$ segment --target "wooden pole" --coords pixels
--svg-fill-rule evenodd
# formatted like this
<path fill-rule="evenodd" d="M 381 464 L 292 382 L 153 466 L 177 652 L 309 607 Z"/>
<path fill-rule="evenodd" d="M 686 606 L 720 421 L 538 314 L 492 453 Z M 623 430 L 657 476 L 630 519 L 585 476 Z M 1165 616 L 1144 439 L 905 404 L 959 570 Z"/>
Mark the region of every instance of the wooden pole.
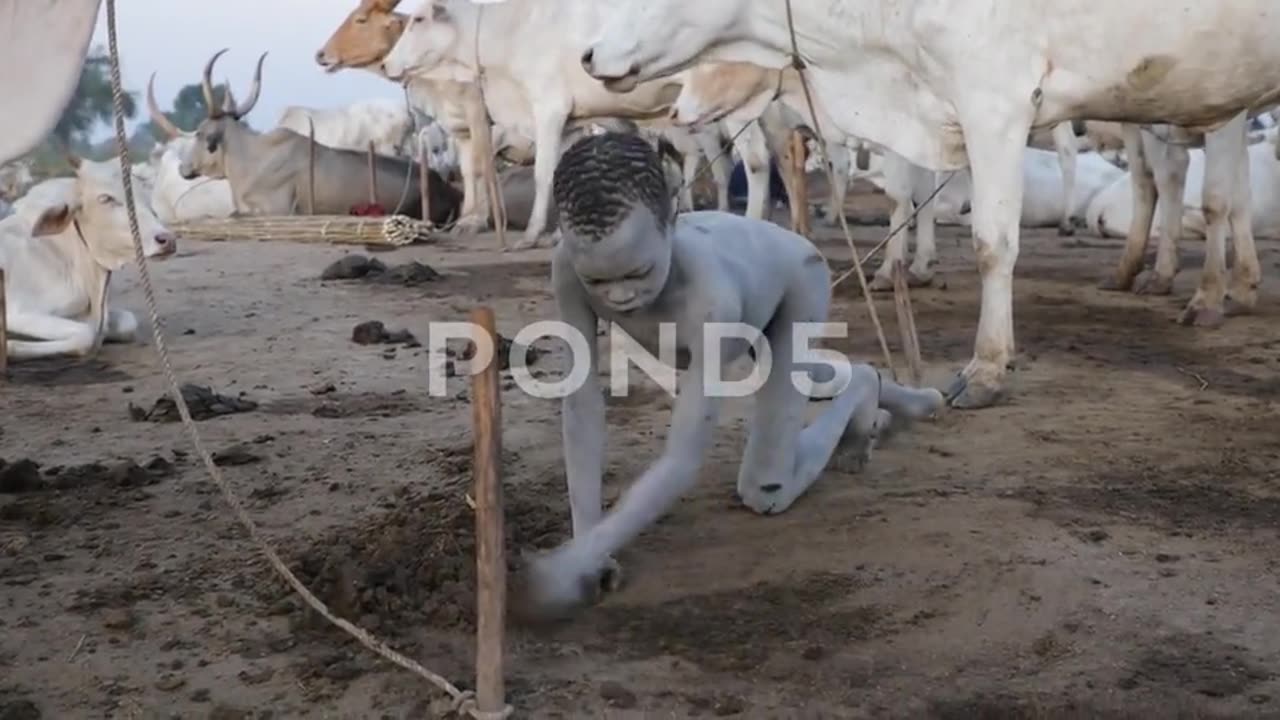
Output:
<path fill-rule="evenodd" d="M 788 156 L 790 163 L 790 173 L 792 177 L 793 189 L 790 208 L 792 229 L 796 233 L 806 237 L 810 236 L 809 209 L 805 164 L 807 156 L 807 149 L 804 136 L 799 130 L 791 130 Z"/>
<path fill-rule="evenodd" d="M 375 146 L 373 141 L 368 141 L 367 154 L 368 175 L 370 195 L 370 204 L 377 204 L 378 200 L 376 172 L 375 165 Z"/>
<path fill-rule="evenodd" d="M 919 388 L 922 383 L 922 361 L 906 277 L 906 271 L 901 260 L 895 260 L 892 269 L 895 307 L 905 355 L 907 359 L 911 385 Z"/>
<path fill-rule="evenodd" d="M 477 335 L 487 335 L 496 354 L 484 369 L 471 375 L 474 450 L 473 467 L 476 514 L 477 576 L 477 622 L 476 691 L 477 709 L 482 713 L 500 713 L 505 707 L 503 663 L 504 627 L 506 608 L 506 569 L 500 465 L 501 459 L 501 409 L 497 354 L 499 350 L 494 313 L 490 307 L 482 307 L 471 311 L 470 320 L 477 328 Z M 473 339 L 478 352 L 480 337 Z"/>
<path fill-rule="evenodd" d="M 429 156 L 421 133 L 418 133 L 418 149 L 420 172 L 419 182 L 421 217 L 426 222 L 431 222 L 431 213 L 429 193 L 430 185 L 430 173 Z"/>
<path fill-rule="evenodd" d="M 0 380 L 7 378 L 7 320 L 6 318 L 7 308 L 5 296 L 5 272 L 3 268 L 0 268 Z"/>
<path fill-rule="evenodd" d="M 308 117 L 309 126 L 308 169 L 308 215 L 316 215 L 315 192 L 315 171 L 316 145 L 314 124 L 311 118 Z"/>

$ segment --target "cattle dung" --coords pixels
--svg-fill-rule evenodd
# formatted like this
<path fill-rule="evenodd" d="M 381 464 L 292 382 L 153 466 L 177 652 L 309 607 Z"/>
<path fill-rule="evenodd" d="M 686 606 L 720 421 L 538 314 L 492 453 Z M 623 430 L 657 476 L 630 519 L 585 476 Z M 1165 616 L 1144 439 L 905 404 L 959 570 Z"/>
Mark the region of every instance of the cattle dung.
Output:
<path fill-rule="evenodd" d="M 430 266 L 414 261 L 389 267 L 378 259 L 352 253 L 329 265 L 321 274 L 321 280 L 346 280 L 363 279 L 378 283 L 408 286 L 416 286 L 437 280 L 442 276 Z"/>
<path fill-rule="evenodd" d="M 211 388 L 185 383 L 179 388 L 193 420 L 200 421 L 220 416 L 253 411 L 259 407 L 257 403 L 248 399 L 231 397 L 215 393 Z M 166 395 L 156 400 L 152 408 L 148 410 L 129 403 L 130 416 L 134 421 L 165 422 L 177 422 L 181 420 L 176 404 L 170 396 Z"/>

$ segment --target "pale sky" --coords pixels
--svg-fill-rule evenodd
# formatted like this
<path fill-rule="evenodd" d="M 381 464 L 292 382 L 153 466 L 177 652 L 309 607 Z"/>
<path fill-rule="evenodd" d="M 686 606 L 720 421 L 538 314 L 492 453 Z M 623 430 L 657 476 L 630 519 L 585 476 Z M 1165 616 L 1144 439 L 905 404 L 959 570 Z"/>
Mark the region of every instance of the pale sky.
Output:
<path fill-rule="evenodd" d="M 264 64 L 262 96 L 247 120 L 256 128 L 273 127 L 286 106 L 297 105 L 321 108 L 340 106 L 358 100 L 377 97 L 402 99 L 401 87 L 365 71 L 348 70 L 326 75 L 314 61 L 314 54 L 355 5 L 358 0 L 118 0 L 117 5 L 117 29 L 124 89 L 139 91 L 139 120 L 146 120 L 144 94 L 149 74 L 156 72 L 156 97 L 161 109 L 169 110 L 174 94 L 185 84 L 198 82 L 203 65 L 212 54 L 225 47 L 230 49 L 219 59 L 214 71 L 214 83 L 229 80 L 236 97 L 243 99 L 248 92 L 256 59 L 264 51 L 269 53 Z M 93 43 L 107 49 L 106 5 L 102 4 Z M 100 138 L 109 131 L 101 125 L 96 133 Z M 408 0 L 405 7 L 415 5 L 417 0 Z"/>

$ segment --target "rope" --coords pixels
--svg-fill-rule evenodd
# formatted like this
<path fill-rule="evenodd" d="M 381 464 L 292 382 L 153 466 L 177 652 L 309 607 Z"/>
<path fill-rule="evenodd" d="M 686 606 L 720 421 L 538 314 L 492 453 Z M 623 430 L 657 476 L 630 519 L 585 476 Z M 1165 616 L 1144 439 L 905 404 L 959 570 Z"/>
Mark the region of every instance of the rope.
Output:
<path fill-rule="evenodd" d="M 863 264 L 853 240 L 843 209 L 843 198 L 834 198 L 835 186 L 831 161 L 828 156 L 825 138 L 820 127 L 815 107 L 805 73 L 806 65 L 799 53 L 791 0 L 785 0 L 786 13 L 791 46 L 791 65 L 797 72 L 813 124 L 812 128 L 819 141 L 814 144 L 820 149 L 833 195 L 833 207 L 851 253 L 853 268 L 840 276 L 832 284 L 833 290 L 851 274 L 856 274 L 872 320 L 878 340 L 890 371 L 896 380 L 897 374 L 879 316 L 863 270 Z M 955 175 L 954 170 L 934 191 L 925 202 L 920 204 L 906 221 L 891 231 L 889 235 L 866 256 L 868 260 L 911 222 L 927 203 L 932 201 L 941 190 Z"/>
<path fill-rule="evenodd" d="M 713 165 L 721 158 L 732 152 L 734 148 L 733 143 L 749 128 L 753 125 L 758 125 L 758 121 L 754 121 L 745 124 L 729 138 L 728 144 L 722 143 L 721 151 L 713 157 L 709 158 L 707 163 L 699 168 L 692 177 L 676 187 L 671 194 L 671 200 L 675 200 L 681 192 L 687 188 L 691 188 L 695 182 L 712 169 Z"/>
<path fill-rule="evenodd" d="M 135 257 L 153 327 L 153 341 L 172 397 L 179 412 L 183 425 L 212 479 L 255 545 L 285 582 L 295 590 L 312 609 L 363 645 L 383 658 L 416 674 L 452 697 L 454 711 L 478 718 L 487 718 L 494 715 L 477 711 L 474 692 L 461 690 L 447 680 L 393 649 L 363 629 L 337 616 L 298 579 L 261 535 L 259 529 L 227 483 L 202 440 L 179 388 L 165 342 L 162 324 L 143 248 L 133 193 L 124 121 L 123 96 L 117 41 L 115 0 L 106 0 L 110 66 L 116 140 L 118 144 L 128 219 L 134 243 Z M 511 709 L 509 705 L 498 717 L 507 717 Z"/>

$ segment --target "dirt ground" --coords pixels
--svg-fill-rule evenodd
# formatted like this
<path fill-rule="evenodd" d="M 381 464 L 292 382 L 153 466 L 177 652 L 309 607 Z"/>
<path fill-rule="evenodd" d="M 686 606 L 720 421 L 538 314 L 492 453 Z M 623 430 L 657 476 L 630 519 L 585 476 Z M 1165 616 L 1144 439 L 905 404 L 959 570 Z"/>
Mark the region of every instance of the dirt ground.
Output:
<path fill-rule="evenodd" d="M 1173 299 L 1104 294 L 1093 286 L 1119 257 L 1119 242 L 1026 230 L 1016 281 L 1018 363 L 1008 403 L 978 412 L 949 412 L 894 439 L 857 475 L 830 470 L 787 514 L 761 518 L 737 505 L 733 491 L 749 400 L 733 402 L 699 486 L 621 556 L 627 585 L 573 622 L 544 628 L 511 627 L 508 694 L 520 717 L 975 718 L 1280 718 L 1280 553 L 1280 337 L 1275 280 L 1280 243 L 1261 241 L 1266 280 L 1258 313 L 1209 332 L 1172 323 L 1194 286 L 1203 252 L 1189 242 Z M 165 390 L 151 347 L 113 345 L 88 362 L 17 365 L 0 396 L 0 662 L 0 718 L 426 718 L 438 716 L 440 694 L 314 618 L 269 570 L 209 480 L 180 424 L 145 414 Z M 318 278 L 323 268 L 356 248 L 293 244 L 185 243 L 176 258 L 152 265 L 173 358 L 182 380 L 253 404 L 200 422 L 200 431 L 263 532 L 309 585 L 341 613 L 465 688 L 473 682 L 472 518 L 465 499 L 471 468 L 466 379 L 452 378 L 448 399 L 427 396 L 427 350 L 410 343 L 360 345 L 351 340 L 354 326 L 373 319 L 425 341 L 430 321 L 461 320 L 474 305 L 490 303 L 508 337 L 526 322 L 554 317 L 545 251 L 501 256 L 484 236 L 375 254 L 385 264 L 424 261 L 441 276 L 415 285 Z M 553 546 L 568 532 L 556 402 L 504 392 L 507 516 L 512 551 Z M 939 384 L 968 360 L 977 316 L 977 278 L 966 232 L 942 229 L 939 283 L 912 293 L 929 380 Z M 607 496 L 612 499 L 657 456 L 670 410 L 670 399 L 651 385 L 630 398 L 610 400 Z M 854 336 L 837 346 L 862 360 L 881 360 L 854 281 L 838 289 L 835 316 L 850 321 Z M 115 283 L 117 301 L 146 314 L 132 269 Z M 534 368 L 556 378 L 566 366 L 562 349 L 548 341 Z M 823 228 L 821 245 L 838 272 L 848 265 L 842 239 Z M 854 231 L 864 251 L 884 235 L 884 225 L 857 224 Z M 890 342 L 898 345 L 891 300 L 879 299 Z M 884 209 L 875 196 L 861 203 L 865 215 Z"/>

